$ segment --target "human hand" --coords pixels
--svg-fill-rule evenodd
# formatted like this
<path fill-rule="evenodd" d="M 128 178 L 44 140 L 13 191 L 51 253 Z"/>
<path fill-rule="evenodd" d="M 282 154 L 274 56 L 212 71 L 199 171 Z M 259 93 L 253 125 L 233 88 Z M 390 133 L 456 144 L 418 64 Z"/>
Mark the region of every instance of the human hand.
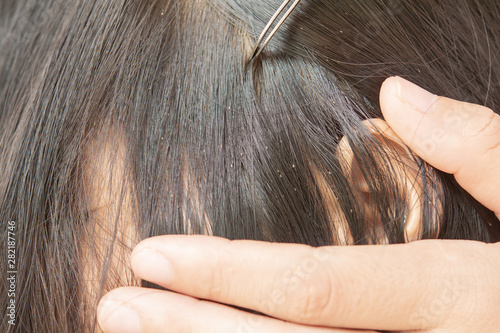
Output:
<path fill-rule="evenodd" d="M 436 168 L 447 173 L 453 174 L 459 184 L 482 204 L 494 212 L 500 220 L 500 117 L 487 107 L 458 101 L 433 95 L 404 79 L 397 77 L 391 77 L 385 81 L 381 89 L 380 100 L 382 111 L 386 120 L 399 137 L 417 154 L 424 160 Z"/>
<path fill-rule="evenodd" d="M 133 269 L 138 276 L 179 293 L 141 288 L 128 287 L 116 289 L 104 297 L 99 306 L 98 315 L 100 326 L 108 332 L 352 332 L 347 329 L 379 330 L 433 332 L 497 332 L 500 325 L 500 269 L 497 264 L 500 259 L 500 244 L 486 244 L 477 242 L 433 240 L 415 242 L 411 244 L 313 248 L 305 245 L 268 243 L 253 241 L 230 241 L 215 237 L 174 235 L 150 238 L 140 243 L 132 254 Z M 389 78 L 381 89 L 381 104 L 386 120 L 401 139 L 426 161 L 445 172 L 453 173 L 462 187 L 500 217 L 500 202 L 496 191 L 500 186 L 500 147 L 500 118 L 487 108 L 434 96 L 399 78 Z M 231 304 L 264 313 L 274 318 L 248 313 L 223 305 Z M 135 317 L 139 323 L 134 326 L 130 320 Z M 416 100 L 413 108 L 408 102 Z"/>

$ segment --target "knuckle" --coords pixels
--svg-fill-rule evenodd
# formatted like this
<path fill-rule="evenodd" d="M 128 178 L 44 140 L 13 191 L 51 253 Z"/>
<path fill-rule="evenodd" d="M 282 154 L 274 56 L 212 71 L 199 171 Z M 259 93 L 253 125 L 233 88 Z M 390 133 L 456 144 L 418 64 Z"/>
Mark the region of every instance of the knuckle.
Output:
<path fill-rule="evenodd" d="M 218 256 L 211 256 L 211 262 L 210 269 L 206 269 L 205 272 L 195 272 L 195 274 L 200 274 L 202 278 L 200 280 L 200 275 L 197 280 L 202 281 L 199 286 L 205 295 L 205 298 L 213 300 L 219 300 L 223 299 L 227 293 L 227 289 L 232 285 L 227 280 L 228 272 L 231 268 L 227 265 L 220 262 Z"/>
<path fill-rule="evenodd" d="M 454 131 L 466 138 L 472 138 L 481 134 L 491 121 L 495 113 L 490 109 L 481 105 L 453 100 L 446 98 L 441 98 L 436 104 L 436 108 L 440 110 L 441 120 L 444 127 Z"/>
<path fill-rule="evenodd" d="M 469 288 L 466 294 L 466 298 L 462 300 L 458 306 L 460 315 L 456 322 L 465 327 L 470 327 L 482 332 L 493 332 L 493 327 L 497 328 L 500 323 L 500 318 L 498 315 L 498 310 L 500 307 L 500 299 L 498 296 L 500 293 L 500 288 L 497 282 L 500 275 L 498 269 L 491 269 L 494 265 L 487 268 L 484 267 L 488 260 L 479 260 L 476 265 L 474 274 L 472 280 L 476 280 Z"/>
<path fill-rule="evenodd" d="M 499 117 L 490 109 L 479 105 L 474 105 L 470 110 L 465 119 L 462 130 L 462 135 L 467 138 L 470 137 L 475 138 L 473 137 L 481 136 L 487 133 L 491 127 L 497 125 L 495 119 Z"/>
<path fill-rule="evenodd" d="M 319 269 L 304 276 L 303 283 L 299 283 L 297 287 L 293 290 L 294 295 L 291 298 L 295 300 L 289 303 L 292 308 L 291 312 L 296 316 L 297 320 L 304 323 L 317 324 L 321 324 L 335 316 L 333 303 L 337 298 L 333 284 L 335 280 L 330 271 L 323 269 Z"/>
<path fill-rule="evenodd" d="M 488 122 L 484 128 L 480 132 L 481 135 L 487 143 L 484 148 L 486 151 L 486 153 L 493 153 L 500 156 L 500 116 L 494 113 L 493 112 Z"/>

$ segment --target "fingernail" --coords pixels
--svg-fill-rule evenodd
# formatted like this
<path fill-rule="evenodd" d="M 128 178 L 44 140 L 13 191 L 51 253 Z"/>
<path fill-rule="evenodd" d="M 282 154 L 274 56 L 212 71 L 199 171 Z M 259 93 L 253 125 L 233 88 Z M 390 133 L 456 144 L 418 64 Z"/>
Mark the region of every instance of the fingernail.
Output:
<path fill-rule="evenodd" d="M 161 253 L 153 249 L 147 248 L 141 248 L 133 251 L 131 259 L 132 266 L 135 273 L 136 274 L 143 279 L 163 285 L 167 284 L 170 282 L 172 274 L 172 266 L 169 260 Z"/>
<path fill-rule="evenodd" d="M 398 97 L 405 103 L 411 107 L 423 113 L 431 112 L 434 108 L 432 107 L 439 98 L 439 96 L 435 95 L 416 85 L 400 77 L 397 77 Z"/>
<path fill-rule="evenodd" d="M 106 333 L 140 333 L 142 328 L 141 319 L 137 312 L 129 306 L 112 300 L 104 300 L 99 303 L 97 316 L 100 327 Z"/>

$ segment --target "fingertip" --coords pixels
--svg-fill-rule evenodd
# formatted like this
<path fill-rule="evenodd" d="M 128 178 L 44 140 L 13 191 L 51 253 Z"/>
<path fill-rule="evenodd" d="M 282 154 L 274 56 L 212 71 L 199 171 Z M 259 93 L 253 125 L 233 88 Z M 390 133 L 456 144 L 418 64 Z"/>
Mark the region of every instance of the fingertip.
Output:
<path fill-rule="evenodd" d="M 396 111 L 394 105 L 405 108 L 407 112 L 429 113 L 434 111 L 436 102 L 440 99 L 440 96 L 436 95 L 409 81 L 400 77 L 397 76 L 386 79 L 381 88 L 380 97 L 382 112 L 386 118 L 391 113 Z"/>
<path fill-rule="evenodd" d="M 402 78 L 398 76 L 392 76 L 387 78 L 386 78 L 381 87 L 381 92 L 380 94 L 381 96 L 387 93 L 388 91 L 392 96 L 392 94 L 398 87 L 398 80 Z M 395 94 L 396 96 L 399 94 Z"/>
<path fill-rule="evenodd" d="M 140 278 L 166 287 L 171 282 L 174 269 L 173 268 L 172 264 L 165 254 L 153 247 L 148 247 L 147 243 L 136 250 L 135 248 L 131 258 L 131 265 L 134 272 Z"/>
<path fill-rule="evenodd" d="M 138 311 L 129 303 L 130 297 L 129 293 L 130 289 L 136 289 L 138 288 L 122 287 L 113 290 L 106 294 L 99 302 L 97 309 L 97 321 L 102 331 L 111 333 L 115 332 L 138 333 L 142 331 L 142 319 Z"/>
<path fill-rule="evenodd" d="M 416 130 L 416 127 L 423 115 L 422 113 L 417 111 L 407 103 L 404 102 L 401 97 L 403 85 L 402 84 L 403 81 L 407 82 L 412 85 L 414 85 L 398 76 L 394 76 L 386 79 L 383 83 L 380 90 L 380 107 L 385 120 L 398 137 L 408 145 L 412 139 Z"/>
<path fill-rule="evenodd" d="M 98 310 L 102 303 L 104 302 L 108 302 L 112 301 L 117 302 L 124 302 L 128 299 L 133 297 L 129 295 L 135 295 L 134 293 L 143 289 L 139 287 L 126 286 L 122 286 L 109 291 L 100 299 L 98 307 Z"/>
<path fill-rule="evenodd" d="M 382 84 L 380 91 L 379 98 L 381 106 L 382 112 L 384 115 L 384 117 L 388 117 L 386 113 L 391 111 L 393 108 L 389 107 L 398 102 L 399 90 L 398 92 L 399 86 L 398 82 L 399 76 L 393 76 L 386 79 Z"/>
<path fill-rule="evenodd" d="M 159 251 L 163 248 L 168 246 L 169 247 L 182 246 L 187 242 L 193 241 L 195 236 L 189 235 L 161 235 L 157 236 L 151 237 L 145 239 L 141 241 L 136 245 L 132 251 L 131 256 L 133 262 L 141 252 L 146 249 L 150 250 Z"/>
<path fill-rule="evenodd" d="M 414 121 L 408 122 L 409 117 L 417 115 L 407 104 L 402 101 L 400 97 L 401 93 L 401 85 L 399 81 L 404 79 L 397 76 L 393 76 L 386 79 L 383 83 L 380 90 L 380 106 L 384 119 L 392 130 L 399 136 L 403 133 L 413 132 L 415 123 Z"/>

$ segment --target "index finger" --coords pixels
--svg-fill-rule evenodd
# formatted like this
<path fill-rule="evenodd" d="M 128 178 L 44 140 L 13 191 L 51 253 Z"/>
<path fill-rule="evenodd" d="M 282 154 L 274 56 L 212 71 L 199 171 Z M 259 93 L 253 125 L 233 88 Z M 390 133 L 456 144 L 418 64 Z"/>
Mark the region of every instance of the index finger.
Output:
<path fill-rule="evenodd" d="M 468 192 L 480 202 L 494 212 L 500 219 L 500 198 L 498 193 L 500 188 L 500 117 L 487 107 L 458 101 L 451 99 L 434 95 L 400 77 L 391 77 L 383 83 L 380 94 L 380 102 L 383 114 L 390 126 L 409 147 L 424 160 L 438 169 L 454 175 L 458 183 Z"/>
<path fill-rule="evenodd" d="M 309 325 L 365 329 L 396 330 L 410 330 L 431 328 L 443 323 L 444 318 L 453 317 L 460 324 L 451 313 L 456 310 L 455 303 L 472 304 L 478 294 L 476 286 L 472 285 L 476 280 L 478 256 L 488 244 L 460 241 L 424 241 L 407 244 L 380 246 L 331 247 L 315 248 L 299 244 L 284 244 L 253 241 L 229 241 L 218 237 L 170 235 L 150 238 L 141 242 L 134 250 L 132 256 L 132 266 L 137 276 L 172 290 L 198 298 L 234 305 L 253 310 L 281 319 Z M 444 302 L 440 313 L 429 315 L 427 310 L 437 300 Z M 466 262 L 467 270 L 456 264 L 456 253 L 462 253 L 460 259 Z M 468 316 L 458 313 L 459 320 Z"/>

